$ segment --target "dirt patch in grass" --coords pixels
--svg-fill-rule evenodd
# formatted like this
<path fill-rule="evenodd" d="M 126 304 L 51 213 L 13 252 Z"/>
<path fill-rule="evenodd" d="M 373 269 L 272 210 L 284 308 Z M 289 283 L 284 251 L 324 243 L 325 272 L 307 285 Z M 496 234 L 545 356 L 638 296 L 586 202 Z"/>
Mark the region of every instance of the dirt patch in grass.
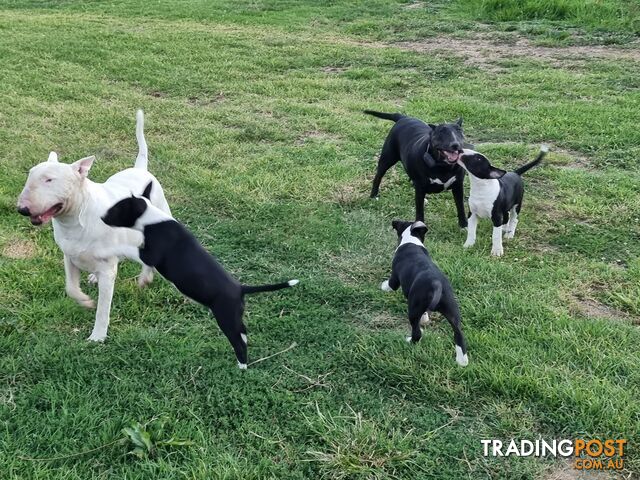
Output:
<path fill-rule="evenodd" d="M 592 318 L 602 318 L 613 321 L 625 321 L 631 319 L 635 323 L 640 323 L 640 319 L 634 319 L 626 313 L 622 311 L 604 304 L 592 298 L 574 296 L 572 299 L 572 309 L 576 311 L 580 314 Z"/>
<path fill-rule="evenodd" d="M 32 258 L 36 255 L 37 249 L 35 243 L 30 240 L 20 239 L 14 239 L 8 241 L 2 248 L 2 256 L 12 259 L 25 259 Z"/>
<path fill-rule="evenodd" d="M 321 69 L 323 73 L 332 74 L 339 74 L 344 72 L 348 69 L 344 67 L 325 66 Z"/>
<path fill-rule="evenodd" d="M 328 141 L 334 144 L 338 139 L 338 137 L 323 131 L 317 130 L 313 130 L 305 132 L 296 139 L 295 145 L 299 146 L 315 140 L 324 142 Z"/>
<path fill-rule="evenodd" d="M 601 471 L 579 470 L 575 469 L 572 461 L 569 460 L 556 467 L 549 469 L 541 478 L 541 480 L 604 480 L 614 478 L 607 472 Z"/>
<path fill-rule="evenodd" d="M 640 62 L 640 48 L 619 48 L 600 46 L 578 46 L 554 47 L 536 46 L 527 39 L 514 36 L 509 43 L 501 42 L 487 34 L 482 34 L 472 38 L 457 38 L 445 36 L 431 38 L 419 41 L 394 43 L 393 45 L 406 50 L 437 55 L 452 55 L 462 57 L 467 65 L 493 71 L 502 69 L 495 62 L 521 57 L 540 60 L 561 67 L 578 64 L 594 58 L 620 60 Z"/>
<path fill-rule="evenodd" d="M 209 95 L 192 96 L 187 99 L 187 103 L 192 106 L 206 106 L 215 105 L 224 102 L 226 98 L 225 94 L 223 92 L 219 92 L 219 93 L 208 96 Z"/>

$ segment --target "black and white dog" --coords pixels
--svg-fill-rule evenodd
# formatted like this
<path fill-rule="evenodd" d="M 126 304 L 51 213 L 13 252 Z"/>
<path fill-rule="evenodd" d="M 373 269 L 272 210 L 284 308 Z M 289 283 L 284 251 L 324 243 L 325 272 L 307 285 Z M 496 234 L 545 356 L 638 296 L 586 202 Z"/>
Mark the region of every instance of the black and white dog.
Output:
<path fill-rule="evenodd" d="M 408 342 L 418 342 L 422 335 L 421 325 L 426 324 L 429 320 L 428 313 L 432 311 L 440 312 L 449 322 L 454 332 L 456 360 L 460 366 L 468 366 L 468 359 L 465 341 L 461 328 L 461 318 L 458 304 L 450 283 L 447 278 L 439 269 L 431 259 L 424 245 L 424 238 L 428 227 L 421 221 L 414 222 L 394 220 L 392 226 L 398 234 L 399 244 L 396 250 L 392 265 L 392 273 L 388 280 L 384 281 L 381 285 L 382 291 L 393 291 L 401 287 L 404 294 L 408 301 L 408 315 L 411 328 L 411 336 L 407 337 Z"/>
<path fill-rule="evenodd" d="M 167 213 L 152 205 L 149 200 L 152 184 L 148 184 L 141 197 L 132 196 L 119 201 L 108 210 L 102 219 L 108 226 L 133 228 L 143 233 L 144 243 L 138 248 L 131 246 L 115 247 L 111 254 L 136 260 L 150 267 L 154 267 L 164 277 L 175 285 L 179 291 L 188 297 L 210 308 L 223 332 L 233 347 L 238 361 L 239 368 L 247 369 L 247 330 L 242 320 L 245 294 L 278 290 L 296 285 L 298 279 L 272 285 L 252 286 L 243 285 L 230 275 L 210 253 L 206 251 L 198 241 L 186 228 Z"/>
<path fill-rule="evenodd" d="M 394 121 L 395 125 L 390 130 L 382 148 L 371 192 L 371 198 L 377 198 L 382 178 L 389 168 L 401 161 L 415 189 L 416 220 L 424 221 L 424 207 L 425 195 L 437 193 L 451 189 L 456 206 L 459 226 L 464 229 L 467 225 L 467 217 L 464 206 L 463 191 L 464 171 L 457 163 L 465 142 L 461 118 L 455 122 L 436 125 L 424 123 L 420 120 L 397 113 L 384 113 L 366 110 L 367 114 L 380 118 Z"/>
<path fill-rule="evenodd" d="M 468 225 L 467 239 L 463 246 L 467 248 L 475 245 L 478 218 L 491 218 L 493 225 L 491 256 L 503 256 L 502 236 L 504 232 L 505 239 L 510 239 L 514 237 L 524 193 L 524 186 L 521 176 L 526 172 L 540 163 L 548 151 L 548 147 L 543 145 L 535 160 L 511 172 L 506 171 L 493 167 L 485 156 L 475 151 L 465 149 L 457 162 L 469 173 L 471 183 L 469 200 L 470 214 Z"/>

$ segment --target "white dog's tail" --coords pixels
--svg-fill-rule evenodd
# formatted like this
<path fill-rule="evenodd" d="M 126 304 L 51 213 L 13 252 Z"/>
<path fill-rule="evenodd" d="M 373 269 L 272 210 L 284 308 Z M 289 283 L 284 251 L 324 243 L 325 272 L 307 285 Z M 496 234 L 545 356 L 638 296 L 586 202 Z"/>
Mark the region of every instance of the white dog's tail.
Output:
<path fill-rule="evenodd" d="M 141 169 L 148 170 L 148 153 L 146 141 L 144 135 L 144 113 L 140 108 L 136 113 L 136 137 L 139 149 L 135 164 L 135 168 L 139 168 Z"/>

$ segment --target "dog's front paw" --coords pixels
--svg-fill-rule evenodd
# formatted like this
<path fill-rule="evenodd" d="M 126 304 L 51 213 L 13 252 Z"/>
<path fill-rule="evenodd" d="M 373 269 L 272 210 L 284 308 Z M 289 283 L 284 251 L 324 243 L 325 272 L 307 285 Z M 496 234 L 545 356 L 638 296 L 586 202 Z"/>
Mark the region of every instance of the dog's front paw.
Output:
<path fill-rule="evenodd" d="M 504 238 L 507 239 L 513 239 L 515 234 L 516 233 L 512 230 L 508 230 L 504 232 Z"/>
<path fill-rule="evenodd" d="M 380 287 L 381 289 L 382 290 L 386 292 L 392 292 L 393 290 L 389 285 L 388 280 L 384 280 L 386 281 L 383 281 Z"/>
<path fill-rule="evenodd" d="M 475 245 L 475 241 L 470 240 L 466 240 L 464 244 L 463 245 L 464 248 L 469 248 Z"/>
<path fill-rule="evenodd" d="M 90 309 L 95 309 L 96 305 L 94 300 L 88 297 L 86 299 L 78 300 L 79 305 L 80 305 L 85 308 Z"/>
<path fill-rule="evenodd" d="M 419 323 L 421 327 L 426 327 L 430 322 L 430 318 L 428 312 L 425 312 L 421 317 Z"/>
<path fill-rule="evenodd" d="M 93 284 L 99 283 L 98 282 L 98 277 L 94 273 L 90 273 L 89 275 L 88 273 L 87 279 L 88 283 Z"/>
<path fill-rule="evenodd" d="M 93 331 L 91 335 L 87 338 L 87 340 L 95 342 L 104 342 L 106 338 L 106 333 Z"/>
<path fill-rule="evenodd" d="M 492 256 L 501 257 L 503 254 L 503 249 L 502 247 L 498 248 L 494 247 L 493 249 L 492 247 L 491 254 Z"/>
<path fill-rule="evenodd" d="M 153 280 L 154 276 L 153 271 L 149 271 L 151 272 L 142 272 L 138 278 L 137 283 L 140 288 L 143 288 L 150 284 Z"/>

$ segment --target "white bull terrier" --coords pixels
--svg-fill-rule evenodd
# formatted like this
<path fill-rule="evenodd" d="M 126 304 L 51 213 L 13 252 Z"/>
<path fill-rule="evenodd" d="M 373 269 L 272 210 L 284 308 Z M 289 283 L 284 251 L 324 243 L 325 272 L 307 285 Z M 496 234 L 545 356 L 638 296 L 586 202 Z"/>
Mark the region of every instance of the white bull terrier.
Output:
<path fill-rule="evenodd" d="M 50 152 L 48 160 L 31 168 L 24 188 L 18 199 L 18 213 L 29 217 L 33 225 L 42 225 L 52 219 L 55 240 L 64 255 L 66 293 L 84 307 L 94 308 L 95 304 L 80 288 L 80 270 L 90 272 L 90 280 L 97 281 L 99 292 L 95 323 L 89 340 L 103 342 L 107 336 L 111 304 L 117 271 L 118 256 L 105 257 L 101 252 L 109 251 L 119 245 L 139 246 L 143 238 L 141 233 L 130 229 L 111 228 L 100 219 L 114 203 L 133 194 L 141 194 L 150 181 L 154 185 L 150 202 L 170 215 L 170 210 L 162 189 L 156 178 L 148 172 L 148 162 L 147 147 L 143 132 L 144 118 L 142 110 L 138 110 L 136 116 L 136 136 L 139 150 L 134 167 L 122 171 L 110 177 L 102 184 L 93 182 L 86 177 L 94 161 L 94 156 L 87 157 L 70 164 L 59 163 L 56 152 Z M 144 265 L 138 283 L 142 288 L 153 280 L 154 269 Z"/>

